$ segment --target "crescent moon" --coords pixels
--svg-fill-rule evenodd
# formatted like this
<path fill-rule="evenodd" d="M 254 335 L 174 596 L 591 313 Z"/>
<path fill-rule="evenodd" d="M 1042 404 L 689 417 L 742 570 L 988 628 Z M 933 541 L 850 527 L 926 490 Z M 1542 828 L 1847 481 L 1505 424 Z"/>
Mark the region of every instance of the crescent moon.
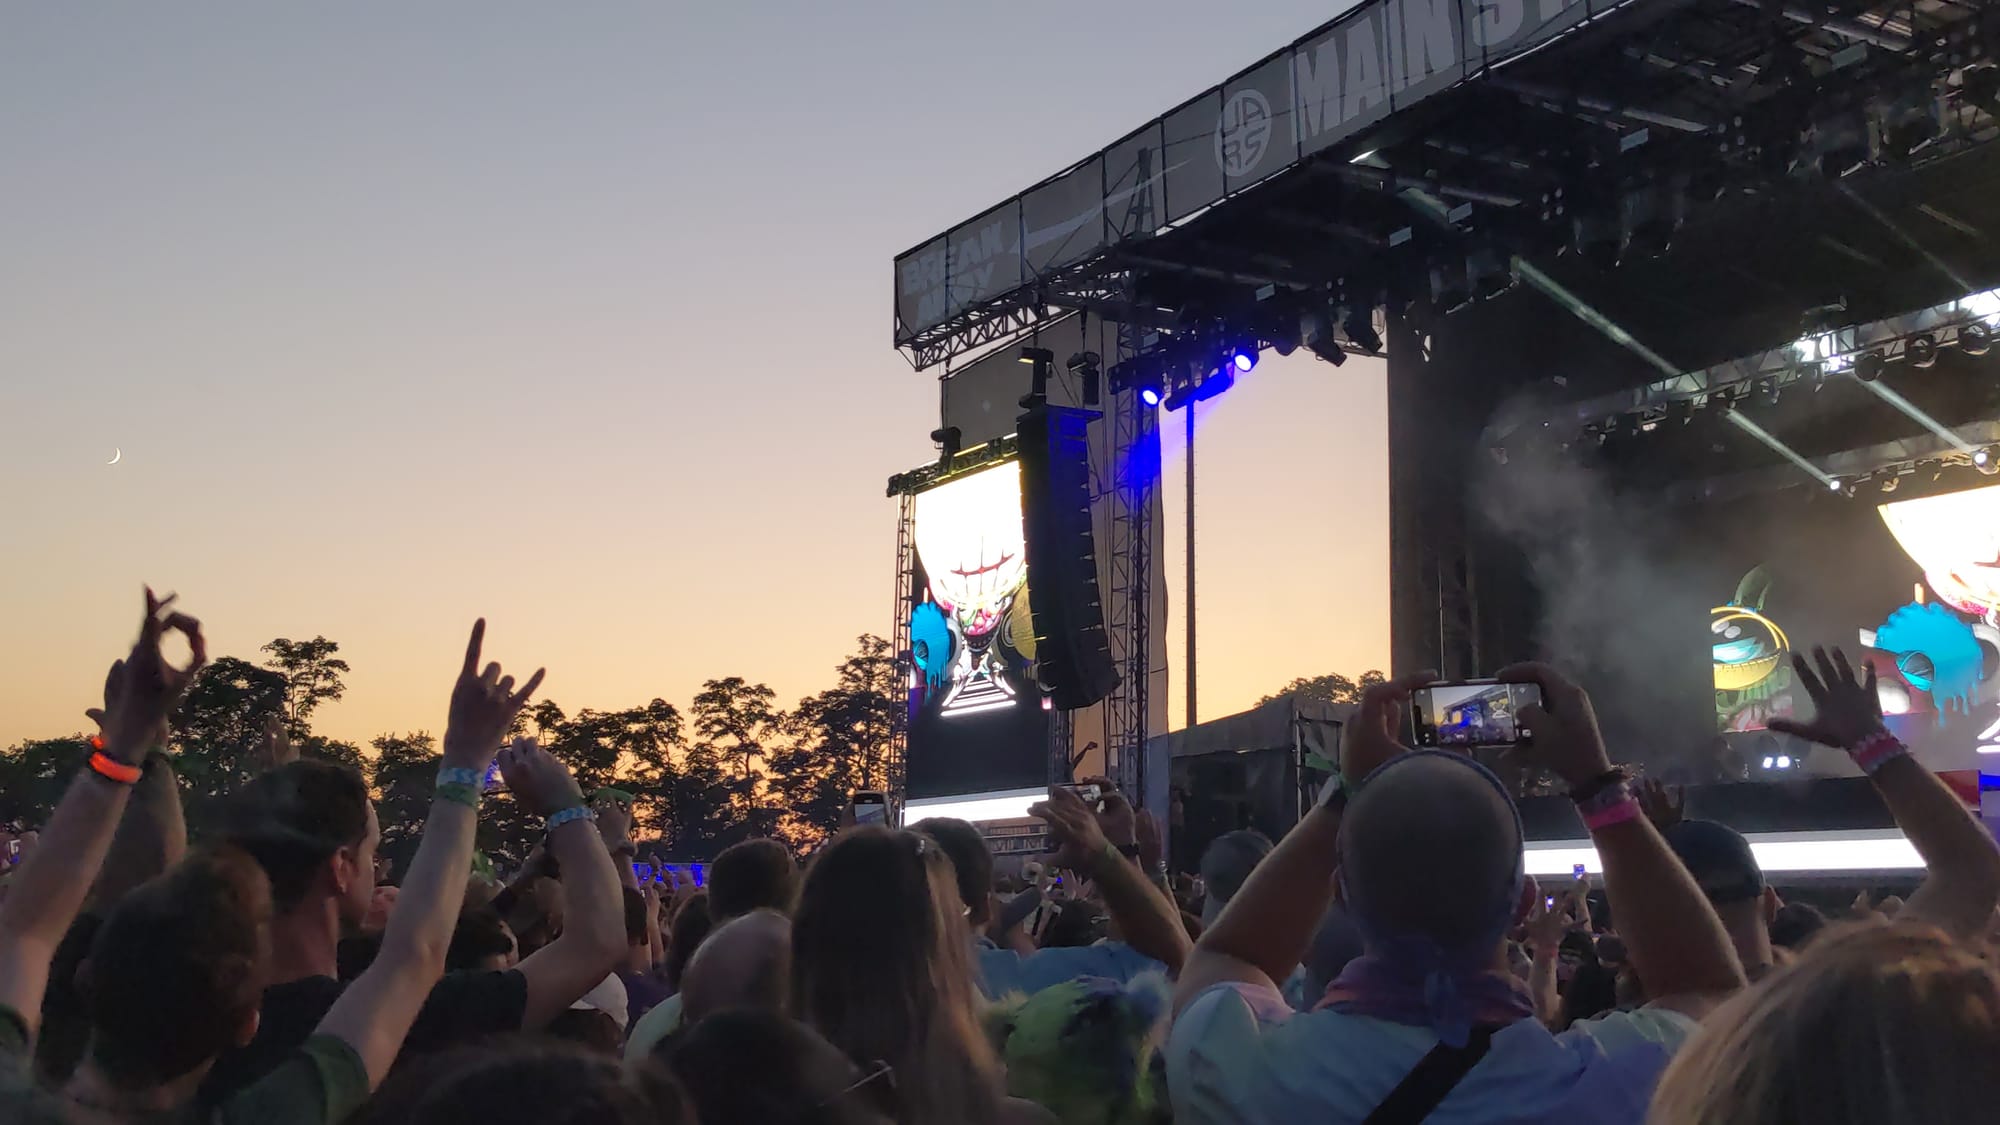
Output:
<path fill-rule="evenodd" d="M 122 458 L 122 448 L 115 448 L 113 458 L 109 461 L 105 463 L 108 465 L 114 465 L 120 462 Z"/>

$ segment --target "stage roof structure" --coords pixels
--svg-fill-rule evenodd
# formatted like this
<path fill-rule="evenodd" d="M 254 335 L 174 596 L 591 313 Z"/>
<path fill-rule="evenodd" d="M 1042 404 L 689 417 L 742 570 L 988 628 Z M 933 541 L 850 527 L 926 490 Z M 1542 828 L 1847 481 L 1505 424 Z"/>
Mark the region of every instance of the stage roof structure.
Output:
<path fill-rule="evenodd" d="M 1704 328 L 1672 361 L 1691 371 L 1771 347 L 1774 323 L 1796 338 L 1798 292 L 1835 291 L 1849 324 L 1936 304 L 2000 283 L 1985 247 L 2000 225 L 2000 154 L 1993 145 L 2000 102 L 2000 6 L 1962 0 L 1369 0 L 1042 182 L 896 257 L 894 342 L 920 370 L 952 361 L 1078 309 L 1146 330 L 1144 352 L 1204 333 L 1238 332 L 1285 351 L 1319 334 L 1349 350 L 1376 351 L 1382 342 L 1355 311 L 1440 315 L 1505 290 L 1521 259 L 1639 321 Z"/>

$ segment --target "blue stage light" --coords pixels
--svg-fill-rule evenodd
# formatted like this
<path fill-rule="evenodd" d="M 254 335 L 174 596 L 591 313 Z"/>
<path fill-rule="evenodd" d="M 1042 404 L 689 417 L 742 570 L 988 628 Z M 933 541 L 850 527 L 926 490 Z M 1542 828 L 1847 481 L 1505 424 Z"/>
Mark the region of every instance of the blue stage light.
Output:
<path fill-rule="evenodd" d="M 1239 350 L 1233 355 L 1232 361 L 1235 368 L 1239 373 L 1247 373 L 1256 365 L 1257 358 L 1254 352 Z"/>
<path fill-rule="evenodd" d="M 1142 399 L 1148 407 L 1156 407 L 1160 404 L 1161 398 L 1160 390 L 1153 387 L 1145 387 L 1140 393 Z"/>

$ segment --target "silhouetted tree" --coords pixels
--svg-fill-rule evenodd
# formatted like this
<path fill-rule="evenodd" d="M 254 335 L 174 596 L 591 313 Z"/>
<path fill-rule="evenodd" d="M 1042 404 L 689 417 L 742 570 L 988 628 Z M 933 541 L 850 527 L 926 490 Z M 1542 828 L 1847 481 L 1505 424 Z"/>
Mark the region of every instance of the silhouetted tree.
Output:
<path fill-rule="evenodd" d="M 265 666 L 283 675 L 286 681 L 286 724 L 292 738 L 301 741 L 309 735 L 309 717 L 322 703 L 341 699 L 346 692 L 342 677 L 351 670 L 345 661 L 337 658 L 338 644 L 321 635 L 307 641 L 277 638 L 261 647 L 269 656 Z"/>
<path fill-rule="evenodd" d="M 196 828 L 207 819 L 215 802 L 240 787 L 256 769 L 256 750 L 268 718 L 284 713 L 287 683 L 283 675 L 231 656 L 218 658 L 200 672 L 172 720 L 170 739 L 178 755 L 175 765 L 187 803 L 190 828 Z"/>
<path fill-rule="evenodd" d="M 43 822 L 90 753 L 85 737 L 80 734 L 60 738 L 28 740 L 0 752 L 0 823 L 20 823 L 23 827 L 34 828 Z"/>
<path fill-rule="evenodd" d="M 1259 705 L 1268 704 L 1277 699 L 1288 697 L 1337 705 L 1359 704 L 1362 692 L 1367 688 L 1385 681 L 1385 675 L 1378 670 L 1370 670 L 1361 674 L 1358 681 L 1339 674 L 1296 679 L 1278 691 L 1261 699 Z"/>
<path fill-rule="evenodd" d="M 782 797 L 796 843 L 808 843 L 834 831 L 852 790 L 885 788 L 888 782 L 888 759 L 897 711 L 903 706 L 889 641 L 866 633 L 856 639 L 856 649 L 836 670 L 836 686 L 805 699 L 785 718 L 784 729 L 789 744 L 771 759 L 771 789 Z"/>
<path fill-rule="evenodd" d="M 759 775 L 755 767 L 756 759 L 770 757 L 781 716 L 773 707 L 775 693 L 765 684 L 750 684 L 738 676 L 706 681 L 693 701 L 692 714 L 698 742 L 690 756 L 700 766 L 731 760 L 741 765 L 733 786 L 737 810 L 753 835 L 768 835 L 779 818 L 779 812 L 757 802 Z"/>

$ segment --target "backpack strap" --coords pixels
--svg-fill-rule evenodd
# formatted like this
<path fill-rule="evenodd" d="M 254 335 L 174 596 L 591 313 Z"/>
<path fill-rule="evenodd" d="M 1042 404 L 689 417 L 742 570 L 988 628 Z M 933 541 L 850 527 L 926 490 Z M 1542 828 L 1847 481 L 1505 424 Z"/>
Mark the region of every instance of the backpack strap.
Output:
<path fill-rule="evenodd" d="M 1491 1024 L 1472 1027 L 1465 1046 L 1454 1048 L 1440 1042 L 1427 1053 L 1364 1121 L 1364 1125 L 1419 1125 L 1487 1054 L 1497 1028 Z"/>

